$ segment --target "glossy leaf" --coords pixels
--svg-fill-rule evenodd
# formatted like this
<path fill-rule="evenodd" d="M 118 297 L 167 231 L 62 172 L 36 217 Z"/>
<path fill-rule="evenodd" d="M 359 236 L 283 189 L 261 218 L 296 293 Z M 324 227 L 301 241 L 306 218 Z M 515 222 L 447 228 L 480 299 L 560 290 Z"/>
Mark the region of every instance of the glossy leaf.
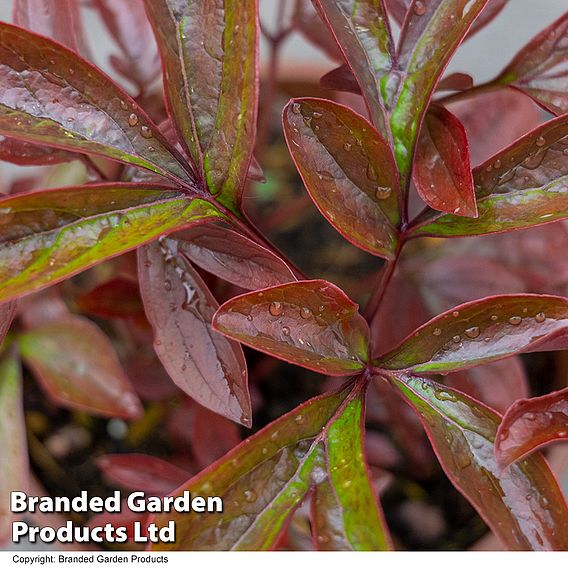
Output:
<path fill-rule="evenodd" d="M 211 4 L 200 0 L 188 0 L 181 3 L 173 0 L 146 0 L 146 9 L 156 35 L 164 67 L 166 92 L 176 124 L 195 162 L 201 170 L 210 191 L 229 207 L 238 203 L 245 182 L 255 140 L 258 83 L 257 68 L 258 33 L 257 26 L 257 0 L 214 0 Z"/>
<path fill-rule="evenodd" d="M 168 188 L 160 188 L 134 184 L 95 184 L 82 187 L 58 189 L 17 195 L 0 200 L 0 208 L 5 220 L 0 227 L 0 302 L 41 289 L 70 277 L 101 261 L 132 249 L 159 236 L 191 224 L 214 218 L 220 215 L 212 205 L 200 199 L 191 200 Z"/>
<path fill-rule="evenodd" d="M 504 471 L 500 470 L 493 455 L 493 446 L 500 419 L 496 413 L 464 395 L 424 378 L 412 377 L 392 377 L 392 382 L 419 414 L 442 467 L 454 485 L 471 503 L 503 544 L 510 550 L 568 550 L 568 533 L 565 526 L 568 521 L 568 507 L 554 476 L 545 461 L 538 455 L 532 456 Z"/>
<path fill-rule="evenodd" d="M 66 150 L 94 154 L 135 165 L 186 183 L 192 183 L 193 174 L 174 148 L 167 143 L 157 127 L 133 99 L 99 70 L 70 50 L 56 43 L 23 29 L 0 22 L 0 61 L 4 71 L 0 76 L 0 133 L 30 142 L 52 146 Z"/>
<path fill-rule="evenodd" d="M 91 315 L 109 318 L 133 319 L 140 320 L 145 318 L 144 314 L 144 310 L 137 283 L 125 278 L 118 277 L 107 281 L 95 287 L 85 294 L 77 297 L 75 301 L 79 309 Z"/>
<path fill-rule="evenodd" d="M 479 215 L 477 220 L 450 215 L 435 216 L 429 213 L 415 228 L 413 234 L 446 237 L 454 237 L 503 232 L 535 226 L 568 218 L 568 129 L 568 116 L 563 116 L 548 122 L 528 134 L 475 169 L 474 174 Z"/>
<path fill-rule="evenodd" d="M 229 282 L 248 290 L 253 290 L 294 281 L 295 277 L 288 266 L 281 259 L 265 248 L 246 237 L 230 229 L 224 227 L 211 225 L 204 225 L 197 228 L 177 233 L 175 237 L 178 242 L 180 252 L 192 262 L 207 271 Z"/>
<path fill-rule="evenodd" d="M 361 93 L 361 89 L 351 70 L 347 64 L 344 64 L 334 69 L 333 69 L 321 77 L 320 82 L 321 86 L 330 89 L 340 91 L 349 92 L 360 95 Z"/>
<path fill-rule="evenodd" d="M 406 339 L 401 345 L 374 363 L 378 367 L 393 370 L 410 370 L 417 373 L 445 373 L 486 363 L 520 353 L 543 350 L 554 346 L 554 340 L 565 336 L 568 326 L 568 299 L 552 296 L 523 294 L 487 298 L 462 305 L 431 320 Z"/>
<path fill-rule="evenodd" d="M 388 141 L 390 137 L 386 109 L 385 83 L 388 83 L 388 74 L 393 64 L 394 48 L 383 0 L 313 0 L 314 5 L 334 35 L 338 44 L 362 91 L 373 123 L 377 129 Z"/>
<path fill-rule="evenodd" d="M 285 107 L 283 117 L 284 130 L 288 147 L 310 195 L 321 212 L 344 237 L 360 248 L 383 258 L 393 258 L 397 245 L 397 225 L 400 219 L 398 210 L 399 188 L 396 168 L 390 148 L 383 138 L 365 119 L 348 108 L 322 99 L 294 99 Z"/>
<path fill-rule="evenodd" d="M 471 25 L 487 3 L 487 0 L 431 0 L 424 2 L 415 0 L 402 29 L 399 44 L 397 65 L 399 72 L 392 77 L 388 95 L 394 100 L 390 123 L 395 145 L 395 156 L 403 178 L 409 175 L 418 134 L 431 97 L 449 60 L 465 36 Z"/>
<path fill-rule="evenodd" d="M 131 453 L 132 454 L 109 454 L 99 457 L 96 461 L 99 468 L 108 479 L 115 484 L 134 491 L 143 491 L 151 495 L 166 495 L 186 481 L 191 476 L 188 472 L 162 459 L 148 455 Z"/>
<path fill-rule="evenodd" d="M 79 159 L 79 155 L 69 152 L 36 144 L 29 143 L 18 139 L 0 136 L 0 160 L 22 166 L 36 166 L 53 165 Z"/>
<path fill-rule="evenodd" d="M 22 356 L 26 364 L 31 368 L 45 390 L 53 399 L 64 406 L 106 416 L 115 416 L 131 418 L 139 417 L 142 408 L 121 366 L 116 353 L 109 339 L 95 324 L 80 316 L 68 315 L 69 316 L 48 322 L 19 336 L 18 342 Z"/>
<path fill-rule="evenodd" d="M 241 347 L 213 330 L 211 320 L 218 307 L 218 303 L 195 270 L 179 251 L 177 241 L 165 238 L 140 248 L 138 264 L 140 288 L 147 316 L 154 330 L 154 349 L 175 384 L 199 403 L 211 410 L 247 426 L 251 426 L 251 405 L 248 391 L 246 363 Z"/>
<path fill-rule="evenodd" d="M 568 389 L 564 389 L 543 396 L 519 400 L 507 410 L 498 429 L 495 446 L 495 456 L 501 467 L 506 467 L 530 454 L 539 448 L 556 441 L 566 441 L 568 437 Z"/>
<path fill-rule="evenodd" d="M 9 330 L 13 320 L 15 314 L 16 306 L 16 302 L 8 302 L 0 305 L 0 347 L 4 339 Z"/>
<path fill-rule="evenodd" d="M 48 36 L 78 53 L 88 54 L 86 47 L 81 16 L 81 8 L 77 0 L 13 0 L 13 21 L 17 25 L 44 36 Z"/>
<path fill-rule="evenodd" d="M 196 476 L 177 491 L 189 490 L 192 495 L 215 495 L 223 498 L 223 514 L 191 515 L 164 513 L 151 519 L 161 527 L 173 518 L 177 527 L 177 539 L 174 544 L 160 543 L 153 546 L 153 550 L 264 550 L 274 548 L 291 515 L 313 488 L 329 482 L 335 490 L 331 516 L 323 500 L 318 504 L 319 542 L 327 547 L 337 545 L 354 550 L 383 550 L 389 547 L 389 539 L 373 494 L 362 459 L 361 433 L 365 394 L 357 386 L 349 385 L 341 390 L 313 399 L 277 420 L 241 444 L 220 460 Z M 343 537 L 339 544 L 336 535 Z"/>
<path fill-rule="evenodd" d="M 26 491 L 28 480 L 28 458 L 26 434 L 23 406 L 23 389 L 20 365 L 13 353 L 5 353 L 0 360 L 0 503 L 0 543 L 9 542 L 12 532 L 12 522 L 14 514 L 9 509 L 11 491 Z"/>
<path fill-rule="evenodd" d="M 474 80 L 470 75 L 463 73 L 456 72 L 448 75 L 443 78 L 438 84 L 437 89 L 439 91 L 466 91 L 470 89 L 474 86 Z"/>
<path fill-rule="evenodd" d="M 495 81 L 499 84 L 509 84 L 521 90 L 532 98 L 541 106 L 552 113 L 558 115 L 568 112 L 568 73 L 567 69 L 568 57 L 568 12 L 532 39 L 515 57 Z"/>
<path fill-rule="evenodd" d="M 467 136 L 464 127 L 456 117 L 442 107 L 432 106 L 421 129 L 414 164 L 414 181 L 420 197 L 433 209 L 468 217 L 477 217 L 477 211 Z"/>
<path fill-rule="evenodd" d="M 135 84 L 142 93 L 160 76 L 161 66 L 153 33 L 145 12 L 143 0 L 93 0 L 93 6 L 97 10 L 110 33 L 120 49 L 120 55 L 111 55 L 110 61 L 114 69 L 121 75 Z"/>
<path fill-rule="evenodd" d="M 214 328 L 231 338 L 273 356 L 321 373 L 340 376 L 352 374 L 363 368 L 367 355 L 368 327 L 357 311 L 357 306 L 338 288 L 322 279 L 292 283 L 265 289 L 236 297 L 223 304 L 213 318 Z"/>

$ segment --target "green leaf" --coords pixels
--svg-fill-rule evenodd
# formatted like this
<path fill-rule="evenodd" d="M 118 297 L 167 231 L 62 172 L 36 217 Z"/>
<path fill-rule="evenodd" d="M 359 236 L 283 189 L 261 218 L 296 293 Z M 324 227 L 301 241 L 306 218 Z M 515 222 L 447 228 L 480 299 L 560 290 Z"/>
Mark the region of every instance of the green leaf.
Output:
<path fill-rule="evenodd" d="M 0 64 L 5 68 L 0 78 L 0 133 L 10 136 L 71 151 L 94 154 L 142 167 L 186 184 L 193 184 L 193 174 L 190 167 L 173 147 L 168 143 L 148 116 L 131 97 L 98 69 L 72 51 L 55 42 L 21 28 L 0 22 Z"/>
<path fill-rule="evenodd" d="M 8 541 L 11 535 L 13 515 L 9 507 L 11 491 L 26 491 L 28 480 L 28 458 L 26 434 L 26 428 L 23 409 L 23 391 L 20 363 L 11 351 L 4 354 L 0 360 L 0 502 L 0 543 Z"/>
<path fill-rule="evenodd" d="M 398 69 L 392 72 L 389 82 L 389 95 L 393 100 L 390 123 L 395 145 L 395 156 L 403 179 L 407 179 L 410 174 L 416 140 L 433 92 L 448 62 L 468 31 L 473 22 L 486 4 L 488 0 L 430 0 L 426 2 L 414 2 L 401 31 L 397 64 Z"/>
<path fill-rule="evenodd" d="M 474 170 L 474 179 L 479 217 L 475 219 L 446 215 L 441 215 L 429 212 L 419 220 L 411 230 L 412 236 L 427 235 L 439 237 L 460 237 L 504 232 L 541 225 L 568 218 L 568 116 L 564 115 L 548 122 L 524 136 L 512 145 L 498 153 Z"/>
<path fill-rule="evenodd" d="M 398 233 L 396 226 L 400 223 L 399 204 L 400 195 L 398 175 L 391 148 L 370 123 L 347 107 L 321 99 L 304 99 L 292 99 L 283 111 L 284 131 L 289 150 L 307 189 L 315 204 L 332 225 L 348 240 L 360 248 L 383 258 L 393 259 L 397 247 Z"/>
<path fill-rule="evenodd" d="M 386 140 L 390 140 L 390 132 L 386 110 L 386 105 L 390 96 L 391 83 L 389 73 L 393 65 L 394 47 L 388 23 L 388 17 L 382 0 L 314 0 L 314 4 L 334 35 L 362 91 L 373 123 Z"/>
<path fill-rule="evenodd" d="M 229 208 L 237 209 L 251 159 L 256 129 L 258 78 L 257 74 L 258 26 L 257 0 L 214 0 L 210 3 L 203 0 L 146 0 L 146 9 L 156 35 L 164 66 L 166 93 L 178 128 L 211 193 Z"/>
<path fill-rule="evenodd" d="M 31 368 L 44 389 L 53 399 L 64 406 L 106 416 L 116 416 L 130 418 L 136 418 L 140 416 L 142 408 L 134 390 L 120 364 L 118 357 L 110 340 L 94 323 L 83 317 L 71 314 L 44 323 L 17 337 L 23 359 Z"/>
<path fill-rule="evenodd" d="M 191 224 L 220 216 L 214 206 L 202 199 L 190 199 L 171 189 L 117 183 L 50 190 L 17 195 L 0 200 L 0 301 L 5 301 L 46 287 L 74 275 L 99 262 L 137 247 L 159 236 Z"/>
<path fill-rule="evenodd" d="M 419 414 L 442 467 L 454 485 L 471 503 L 503 544 L 510 550 L 568 550 L 568 507 L 556 480 L 545 460 L 540 455 L 534 455 L 521 461 L 504 471 L 500 470 L 493 455 L 494 442 L 500 418 L 495 412 L 457 391 L 451 390 L 431 380 L 416 377 L 392 376 L 391 382 Z"/>
<path fill-rule="evenodd" d="M 176 522 L 177 538 L 174 544 L 161 543 L 153 546 L 153 550 L 264 550 L 274 548 L 291 515 L 313 489 L 324 485 L 333 487 L 335 501 L 331 503 L 331 521 L 323 498 L 315 507 L 319 517 L 318 544 L 324 548 L 338 548 L 352 550 L 384 550 L 389 548 L 389 537 L 369 481 L 362 457 L 362 424 L 364 408 L 364 390 L 359 383 L 351 383 L 338 391 L 310 400 L 249 438 L 176 491 L 175 496 L 188 489 L 192 495 L 221 496 L 224 505 L 223 512 L 198 515 L 162 513 L 151 520 L 164 527 L 170 519 Z M 342 535 L 339 542 L 335 535 Z"/>
<path fill-rule="evenodd" d="M 332 284 L 322 280 L 295 282 L 264 289 L 235 297 L 222 305 L 213 318 L 213 327 L 228 337 L 273 356 L 318 372 L 339 376 L 352 374 L 364 368 L 368 349 L 368 326 L 358 311 L 358 307 L 339 289 Z"/>
<path fill-rule="evenodd" d="M 378 367 L 390 370 L 403 370 L 418 373 L 446 373 L 479 365 L 520 353 L 565 347 L 565 342 L 558 346 L 553 344 L 555 339 L 562 339 L 568 328 L 568 299 L 554 296 L 522 294 L 490 297 L 464 304 L 436 317 L 425 324 L 393 350 L 373 363 Z"/>

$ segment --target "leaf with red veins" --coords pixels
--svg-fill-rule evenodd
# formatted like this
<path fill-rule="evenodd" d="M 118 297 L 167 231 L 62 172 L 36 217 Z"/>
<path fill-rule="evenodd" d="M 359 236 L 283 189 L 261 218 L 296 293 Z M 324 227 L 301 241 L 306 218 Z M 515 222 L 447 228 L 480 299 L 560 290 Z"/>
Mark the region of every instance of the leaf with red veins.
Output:
<path fill-rule="evenodd" d="M 148 455 L 132 453 L 133 454 L 109 454 L 99 457 L 96 461 L 97 465 L 107 479 L 118 486 L 135 491 L 142 491 L 154 495 L 166 495 L 186 481 L 192 474 L 162 459 Z"/>
<path fill-rule="evenodd" d="M 394 140 L 395 156 L 403 179 L 407 179 L 411 172 L 416 141 L 432 95 L 452 55 L 463 40 L 475 19 L 487 4 L 487 0 L 432 0 L 426 1 L 414 0 L 401 32 L 397 65 L 397 71 L 392 73 L 388 84 L 389 96 L 393 100 L 390 116 L 390 124 Z"/>
<path fill-rule="evenodd" d="M 198 266 L 224 280 L 247 290 L 253 290 L 290 282 L 296 279 L 288 266 L 277 256 L 265 248 L 246 237 L 228 228 L 210 224 L 175 233 L 175 237 L 184 256 Z"/>
<path fill-rule="evenodd" d="M 322 373 L 337 376 L 350 375 L 365 367 L 368 345 L 368 328 L 366 322 L 358 312 L 357 307 L 341 290 L 330 283 L 322 280 L 310 280 L 281 285 L 238 296 L 223 304 L 213 318 L 213 327 L 223 334 L 244 344 L 283 360 Z"/>
<path fill-rule="evenodd" d="M 425 378 L 400 376 L 390 378 L 392 383 L 420 416 L 439 461 L 445 472 L 453 484 L 475 508 L 506 548 L 510 550 L 568 550 L 568 508 L 564 497 L 552 472 L 544 459 L 538 455 L 531 456 L 503 471 L 495 461 L 493 450 L 500 418 L 495 412 L 463 394 Z"/>
<path fill-rule="evenodd" d="M 4 339 L 9 330 L 13 320 L 15 314 L 16 308 L 16 302 L 9 302 L 0 305 L 0 347 Z"/>
<path fill-rule="evenodd" d="M 568 12 L 538 34 L 524 47 L 519 52 L 496 80 L 495 83 L 514 86 L 528 95 L 543 108 L 556 115 L 562 115 L 568 111 Z"/>
<path fill-rule="evenodd" d="M 107 28 L 120 49 L 120 55 L 111 55 L 110 61 L 115 70 L 127 79 L 133 82 L 142 91 L 146 90 L 161 74 L 161 65 L 152 29 L 147 19 L 143 0 L 94 0 L 93 5 L 100 15 Z"/>
<path fill-rule="evenodd" d="M 387 112 L 387 102 L 382 82 L 387 81 L 388 74 L 393 65 L 395 47 L 393 43 L 383 0 L 313 0 L 314 5 L 333 34 L 360 87 L 366 102 L 372 122 L 385 139 L 390 139 Z"/>
<path fill-rule="evenodd" d="M 85 41 L 80 3 L 75 0 L 14 0 L 13 7 L 13 20 L 15 24 L 41 35 L 49 37 L 86 57 L 90 55 Z"/>
<path fill-rule="evenodd" d="M 55 42 L 21 28 L 0 22 L 0 133 L 34 143 L 47 145 L 65 150 L 93 154 L 141 167 L 186 184 L 193 184 L 194 177 L 190 167 L 179 154 L 164 138 L 158 128 L 130 96 L 98 69 L 72 51 Z"/>
<path fill-rule="evenodd" d="M 152 546 L 153 550 L 265 550 L 275 548 L 293 513 L 314 489 L 326 488 L 325 498 L 314 504 L 317 524 L 314 534 L 320 548 L 350 550 L 384 550 L 390 548 L 390 540 L 376 497 L 373 493 L 363 458 L 362 433 L 364 414 L 364 389 L 351 383 L 341 389 L 310 400 L 246 440 L 222 458 L 187 482 L 175 492 L 176 497 L 189 490 L 191 495 L 218 496 L 223 500 L 223 514 L 191 515 L 175 512 L 156 515 L 150 520 L 161 527 L 174 519 L 177 529 L 176 543 L 157 543 Z"/>
<path fill-rule="evenodd" d="M 546 350 L 565 347 L 568 330 L 568 299 L 552 296 L 523 294 L 491 297 L 464 304 L 436 317 L 425 324 L 393 350 L 374 362 L 375 366 L 385 369 L 418 373 L 447 373 L 502 359 L 520 353 Z M 560 339 L 564 347 L 554 344 Z"/>
<path fill-rule="evenodd" d="M 465 127 L 470 144 L 471 162 L 476 166 L 484 162 L 507 146 L 515 142 L 528 132 L 534 129 L 542 122 L 540 108 L 530 99 L 515 89 L 502 89 L 485 93 L 480 93 L 474 97 L 461 101 L 457 101 L 448 105 L 449 110 L 456 115 Z"/>
<path fill-rule="evenodd" d="M 22 166 L 38 166 L 53 165 L 67 162 L 82 158 L 79 155 L 61 150 L 27 142 L 13 138 L 0 136 L 0 161 L 7 162 Z"/>
<path fill-rule="evenodd" d="M 476 199 L 469 153 L 469 145 L 465 129 L 459 120 L 443 107 L 431 106 L 422 126 L 415 155 L 413 179 L 420 197 L 433 209 L 466 217 L 477 217 Z"/>
<path fill-rule="evenodd" d="M 516 356 L 473 368 L 466 371 L 448 375 L 445 379 L 444 383 L 486 404 L 498 412 L 502 414 L 517 400 L 528 397 L 529 393 L 528 379 L 521 358 Z"/>
<path fill-rule="evenodd" d="M 162 56 L 166 91 L 171 111 L 176 120 L 177 127 L 194 161 L 202 171 L 210 192 L 231 209 L 238 207 L 250 163 L 255 142 L 258 95 L 258 7 L 256 0 L 188 0 L 181 2 L 174 0 L 146 0 L 145 4 Z"/>
<path fill-rule="evenodd" d="M 459 237 L 504 232 L 541 225 L 568 218 L 568 114 L 546 122 L 476 168 L 473 173 L 479 214 L 477 219 L 460 217 L 450 214 L 441 215 L 430 211 L 417 222 L 411 234 L 444 237 Z"/>
<path fill-rule="evenodd" d="M 536 450 L 554 442 L 568 440 L 568 389 L 563 389 L 543 396 L 518 400 L 507 410 L 498 429 L 495 446 L 495 456 L 500 466 L 504 468 L 524 458 Z"/>
<path fill-rule="evenodd" d="M 5 301 L 39 290 L 70 277 L 102 261 L 133 249 L 162 235 L 222 216 L 212 204 L 200 199 L 190 199 L 172 188 L 154 185 L 109 183 L 32 192 L 10 196 L 0 200 L 0 214 L 4 215 L 0 228 L 0 301 Z"/>
<path fill-rule="evenodd" d="M 24 362 L 29 366 L 47 394 L 60 404 L 66 407 L 100 415 L 136 418 L 140 416 L 142 408 L 130 382 L 122 369 L 117 355 L 108 337 L 92 322 L 80 316 L 68 315 L 36 327 L 19 336 L 18 341 Z"/>
<path fill-rule="evenodd" d="M 139 249 L 138 261 L 140 288 L 147 317 L 154 330 L 154 349 L 175 384 L 193 399 L 209 409 L 246 426 L 251 426 L 251 405 L 247 384 L 247 371 L 246 362 L 240 345 L 227 339 L 213 329 L 211 320 L 219 305 L 199 275 L 182 254 L 176 240 L 164 238 Z"/>
<path fill-rule="evenodd" d="M 28 455 L 23 404 L 23 388 L 20 364 L 13 352 L 7 351 L 0 359 L 0 423 L 0 462 L 2 466 L 0 470 L 0 543 L 9 542 L 12 531 L 12 522 L 15 517 L 9 507 L 11 491 L 27 491 L 29 471 L 28 466 Z"/>
<path fill-rule="evenodd" d="M 383 258 L 393 259 L 397 245 L 398 233 L 396 227 L 400 221 L 399 206 L 399 183 L 391 148 L 370 123 L 347 107 L 321 99 L 293 99 L 285 108 L 283 114 L 284 131 L 288 147 L 311 198 L 328 221 L 350 242 L 366 251 Z"/>

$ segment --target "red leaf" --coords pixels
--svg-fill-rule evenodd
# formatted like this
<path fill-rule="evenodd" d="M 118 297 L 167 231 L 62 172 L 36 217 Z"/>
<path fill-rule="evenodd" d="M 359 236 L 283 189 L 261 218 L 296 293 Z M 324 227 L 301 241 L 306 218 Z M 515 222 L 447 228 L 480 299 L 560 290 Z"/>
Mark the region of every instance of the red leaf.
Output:
<path fill-rule="evenodd" d="M 555 478 L 544 459 L 537 455 L 532 456 L 504 471 L 500 469 L 493 455 L 493 449 L 500 418 L 495 412 L 457 391 L 451 390 L 430 380 L 416 377 L 392 377 L 392 383 L 419 414 L 442 467 L 454 486 L 467 498 L 505 546 L 511 550 L 568 550 L 568 533 L 565 529 L 568 519 L 567 504 Z"/>
<path fill-rule="evenodd" d="M 61 405 L 107 416 L 116 416 L 134 418 L 141 414 L 142 408 L 122 368 L 109 338 L 94 324 L 81 316 L 69 315 L 36 327 L 20 336 L 18 340 L 23 359 L 29 365 L 47 393 Z"/>
<path fill-rule="evenodd" d="M 140 248 L 138 260 L 140 288 L 147 316 L 154 330 L 154 349 L 175 384 L 199 403 L 216 412 L 247 426 L 251 426 L 251 407 L 247 384 L 246 362 L 240 346 L 218 334 L 211 326 L 212 317 L 218 307 L 218 303 L 197 273 L 179 252 L 177 241 L 165 238 Z"/>
<path fill-rule="evenodd" d="M 148 116 L 131 97 L 98 69 L 72 51 L 46 38 L 6 23 L 0 23 L 0 60 L 5 71 L 0 77 L 0 133 L 30 142 L 52 146 L 66 150 L 95 154 L 145 168 L 177 181 L 192 184 L 194 177 L 190 167 L 176 149 L 169 144 Z"/>
<path fill-rule="evenodd" d="M 468 217 L 477 217 L 477 209 L 469 153 L 469 145 L 464 127 L 456 117 L 442 107 L 431 106 L 422 126 L 414 163 L 414 180 L 420 197 L 433 209 Z"/>
<path fill-rule="evenodd" d="M 161 66 L 152 29 L 146 16 L 143 0 L 93 0 L 93 4 L 100 14 L 104 23 L 119 47 L 121 52 L 120 56 L 111 55 L 111 63 L 117 72 L 138 86 L 139 90 L 143 92 L 160 76 Z"/>
<path fill-rule="evenodd" d="M 498 429 L 495 446 L 495 456 L 500 466 L 504 468 L 520 460 L 540 448 L 556 441 L 568 441 L 568 389 L 563 389 L 543 396 L 519 400 L 508 409 Z"/>
<path fill-rule="evenodd" d="M 80 159 L 79 155 L 69 152 L 26 142 L 13 138 L 0 136 L 0 160 L 22 166 L 38 166 L 53 165 L 68 162 L 73 160 Z"/>
<path fill-rule="evenodd" d="M 357 306 L 338 288 L 326 281 L 314 280 L 291 283 L 241 295 L 223 304 L 213 318 L 214 328 L 231 338 L 276 357 L 321 373 L 340 376 L 352 374 L 363 368 L 367 355 L 368 327 L 357 311 Z"/>
<path fill-rule="evenodd" d="M 99 457 L 96 461 L 99 468 L 113 483 L 122 487 L 136 491 L 142 491 L 155 495 L 166 495 L 185 482 L 192 474 L 162 459 L 148 455 L 134 454 L 110 454 Z"/>
<path fill-rule="evenodd" d="M 293 99 L 285 108 L 283 114 L 283 124 L 288 147 L 307 189 L 318 208 L 333 226 L 347 239 L 360 248 L 383 258 L 393 258 L 397 245 L 398 233 L 396 226 L 399 222 L 399 185 L 397 172 L 390 147 L 375 129 L 365 119 L 348 108 L 322 99 Z"/>
<path fill-rule="evenodd" d="M 196 228 L 176 233 L 175 236 L 181 253 L 198 266 L 224 280 L 248 290 L 252 290 L 276 285 L 294 281 L 295 277 L 288 266 L 278 257 L 268 250 L 246 237 L 228 228 L 207 224 Z"/>
<path fill-rule="evenodd" d="M 568 299 L 554 296 L 543 296 L 528 294 L 490 297 L 459 306 L 431 320 L 406 339 L 401 345 L 374 363 L 378 367 L 393 370 L 411 370 L 416 373 L 445 373 L 475 366 L 520 353 L 565 347 L 568 324 Z M 558 339 L 562 340 L 564 347 L 554 344 Z"/>
<path fill-rule="evenodd" d="M 566 37 L 568 30 L 568 13 L 566 13 L 532 39 L 516 56 L 495 81 L 498 84 L 510 84 L 520 89 L 532 98 L 541 106 L 552 113 L 558 115 L 568 112 L 568 73 L 567 69 L 568 53 L 566 47 Z"/>
<path fill-rule="evenodd" d="M 347 64 L 344 64 L 323 75 L 320 80 L 321 86 L 330 89 L 340 91 L 349 92 L 360 95 L 361 93 L 361 89 L 351 70 Z"/>
<path fill-rule="evenodd" d="M 42 35 L 50 37 L 78 53 L 88 56 L 88 50 L 85 42 L 80 4 L 75 0 L 13 0 L 13 21 L 17 25 Z"/>
<path fill-rule="evenodd" d="M 437 87 L 437 91 L 466 91 L 472 88 L 474 84 L 473 79 L 470 75 L 463 73 L 456 72 L 446 76 L 439 82 Z"/>
<path fill-rule="evenodd" d="M 0 346 L 2 343 L 11 326 L 15 314 L 16 306 L 16 302 L 8 302 L 0 305 Z"/>

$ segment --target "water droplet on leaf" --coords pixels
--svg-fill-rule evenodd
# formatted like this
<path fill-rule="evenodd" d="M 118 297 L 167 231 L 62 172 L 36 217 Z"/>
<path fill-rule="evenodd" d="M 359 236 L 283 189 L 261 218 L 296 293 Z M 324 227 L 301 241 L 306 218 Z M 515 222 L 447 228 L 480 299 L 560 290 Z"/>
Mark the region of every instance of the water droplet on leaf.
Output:
<path fill-rule="evenodd" d="M 284 308 L 281 302 L 275 302 L 277 301 L 270 303 L 269 310 L 270 314 L 275 317 L 282 315 Z"/>

